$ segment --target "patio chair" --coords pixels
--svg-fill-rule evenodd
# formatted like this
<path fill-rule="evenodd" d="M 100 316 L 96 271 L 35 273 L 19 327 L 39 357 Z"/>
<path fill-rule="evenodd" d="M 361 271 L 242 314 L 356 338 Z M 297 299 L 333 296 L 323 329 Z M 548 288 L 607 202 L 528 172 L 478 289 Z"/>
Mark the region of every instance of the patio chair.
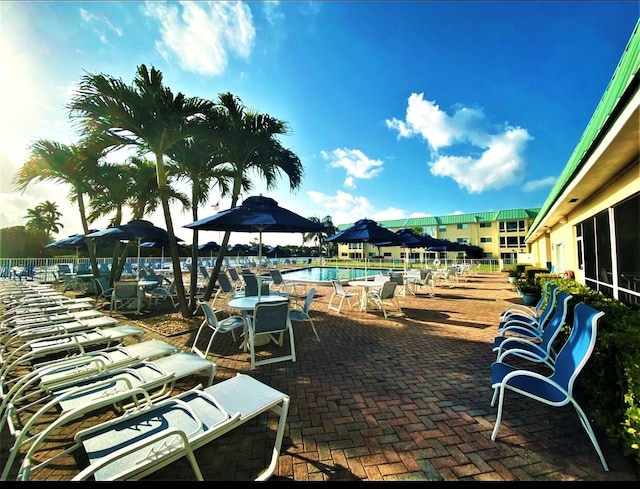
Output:
<path fill-rule="evenodd" d="M 500 336 L 504 337 L 508 335 L 514 335 L 531 339 L 540 339 L 557 305 L 559 289 L 557 285 L 551 285 L 547 302 L 544 307 L 539 316 L 535 318 L 515 313 L 508 315 L 506 321 L 499 324 L 498 328 L 500 332 Z"/>
<path fill-rule="evenodd" d="M 609 469 L 588 418 L 573 395 L 573 389 L 575 381 L 592 354 L 595 345 L 598 320 L 605 314 L 582 302 L 575 305 L 572 329 L 567 340 L 558 353 L 555 362 L 555 368 L 550 375 L 543 375 L 535 371 L 515 367 L 506 363 L 497 361 L 491 364 L 493 396 L 491 402 L 492 407 L 498 401 L 497 415 L 491 439 L 495 441 L 501 422 L 506 391 L 512 391 L 551 406 L 558 407 L 572 404 L 599 457 L 605 472 Z"/>
<path fill-rule="evenodd" d="M 252 315 L 246 315 L 248 340 L 251 360 L 251 370 L 254 370 L 257 366 L 290 360 L 296 362 L 296 354 L 293 330 L 289 316 L 289 302 L 284 300 L 281 302 L 259 302 L 256 304 Z M 256 336 L 266 336 L 279 347 L 283 346 L 285 333 L 288 333 L 289 339 L 289 353 L 282 354 L 260 355 L 256 354 L 255 343 Z"/>
<path fill-rule="evenodd" d="M 356 302 L 355 306 L 359 306 L 359 298 L 357 293 L 348 291 L 344 288 L 341 282 L 337 280 L 330 280 L 333 287 L 333 292 L 330 297 L 328 305 L 328 309 L 340 313 L 341 311 L 344 300 L 346 299 L 349 306 L 353 308 L 354 304 L 351 303 L 351 299 L 355 298 Z M 339 302 L 337 306 L 332 305 L 334 298 L 338 299 L 339 297 Z"/>
<path fill-rule="evenodd" d="M 526 359 L 534 362 L 543 363 L 553 370 L 554 366 L 556 353 L 553 347 L 554 342 L 565 322 L 568 310 L 568 304 L 573 296 L 562 290 L 557 297 L 557 304 L 552 315 L 539 338 L 528 339 L 523 337 L 509 337 L 499 336 L 494 339 L 493 350 L 497 352 L 497 361 L 502 362 L 510 355 Z"/>
<path fill-rule="evenodd" d="M 399 295 L 406 295 L 406 286 L 404 277 L 402 272 L 391 272 L 389 276 L 389 280 L 397 283 L 397 287 L 395 293 Z"/>
<path fill-rule="evenodd" d="M 110 286 L 107 278 L 103 276 L 94 279 L 96 286 L 96 290 L 98 291 L 97 300 L 101 300 L 102 304 L 107 302 L 111 303 L 112 293 L 113 295 L 114 288 Z"/>
<path fill-rule="evenodd" d="M 176 353 L 180 351 L 174 346 L 160 340 L 154 339 L 125 346 L 120 345 L 78 354 L 59 359 L 51 360 L 35 364 L 28 372 L 3 384 L 0 408 L 0 415 L 4 413 L 8 403 L 21 404 L 23 399 L 43 396 L 43 392 L 51 389 L 58 385 L 95 375 L 146 359 L 151 360 Z"/>
<path fill-rule="evenodd" d="M 136 281 L 119 281 L 114 283 L 114 289 L 111 296 L 110 314 L 120 311 L 122 313 L 138 311 L 139 292 L 140 293 L 138 285 Z"/>
<path fill-rule="evenodd" d="M 196 334 L 193 342 L 192 351 L 203 358 L 207 358 L 213 342 L 216 335 L 230 332 L 235 343 L 236 340 L 235 330 L 244 328 L 245 324 L 244 318 L 239 315 L 231 315 L 223 319 L 218 319 L 217 314 L 221 310 L 216 310 L 206 301 L 201 299 L 197 301 L 205 316 Z M 201 336 L 206 330 L 210 331 L 211 335 L 207 344 L 206 348 L 203 352 L 197 345 Z"/>
<path fill-rule="evenodd" d="M 179 301 L 175 279 L 172 279 L 168 286 L 160 285 L 162 286 L 157 287 L 150 291 L 145 292 L 145 298 L 150 305 L 157 305 L 159 301 L 165 301 L 168 299 L 170 299 L 174 308 L 175 308 L 179 305 Z"/>
<path fill-rule="evenodd" d="M 212 385 L 215 372 L 215 363 L 202 358 L 190 352 L 181 352 L 150 361 L 146 360 L 82 379 L 57 385 L 36 401 L 29 404 L 28 409 L 36 411 L 24 420 L 19 415 L 21 410 L 9 403 L 1 421 L 7 424 L 10 434 L 16 438 L 2 472 L 2 480 L 6 480 L 18 452 L 34 441 L 41 434 L 42 418 L 49 414 L 55 409 L 59 411 L 58 419 L 54 422 L 57 428 L 69 423 L 83 418 L 101 408 L 112 406 L 118 411 L 127 412 L 137 407 L 141 399 L 156 401 L 170 396 L 177 381 L 201 374 L 209 375 L 207 386 Z"/>
<path fill-rule="evenodd" d="M 244 272 L 243 277 L 245 284 L 244 290 L 244 294 L 246 297 L 258 295 L 258 276 L 251 272 L 248 273 Z M 270 291 L 270 283 L 265 281 L 263 282 L 261 277 L 261 284 L 260 295 L 269 295 Z"/>
<path fill-rule="evenodd" d="M 312 287 L 309 290 L 305 299 L 304 303 L 301 307 L 297 305 L 292 305 L 289 311 L 289 317 L 292 322 L 307 322 L 310 324 L 314 334 L 318 342 L 320 341 L 319 336 L 315 327 L 313 320 L 310 315 L 310 307 L 313 299 L 316 293 L 316 289 Z"/>
<path fill-rule="evenodd" d="M 547 302 L 551 292 L 559 287 L 555 284 L 551 285 L 548 281 L 546 281 L 543 288 L 543 292 L 540 299 L 534 307 L 526 306 L 522 304 L 512 304 L 500 314 L 499 322 L 502 323 L 508 319 L 512 314 L 523 315 L 532 318 L 538 318 Z"/>
<path fill-rule="evenodd" d="M 219 299 L 224 303 L 222 308 L 226 308 L 227 303 L 232 299 L 237 296 L 244 295 L 244 292 L 238 291 L 232 284 L 226 272 L 224 271 L 220 271 L 217 279 L 218 287 L 211 303 L 212 307 L 216 308 L 216 303 Z"/>
<path fill-rule="evenodd" d="M 305 283 L 297 282 L 284 279 L 280 270 L 272 268 L 268 270 L 272 280 L 271 284 L 277 293 L 284 293 L 296 296 L 304 295 L 306 293 L 303 291 L 298 291 L 297 288 L 299 286 L 307 287 Z"/>
<path fill-rule="evenodd" d="M 232 284 L 236 290 L 242 290 L 244 287 L 244 282 L 237 270 L 233 267 L 227 267 L 226 270 L 228 274 Z"/>
<path fill-rule="evenodd" d="M 117 418 L 77 432 L 74 437 L 74 445 L 68 448 L 64 454 L 83 448 L 88 464 L 72 480 L 92 479 L 96 481 L 138 479 L 149 475 L 183 457 L 188 459 L 196 479 L 202 480 L 202 473 L 192 452 L 262 414 L 273 412 L 279 417 L 269 464 L 255 479 L 261 481 L 269 479 L 276 469 L 284 433 L 290 400 L 287 395 L 247 375 L 238 373 L 233 377 L 203 389 L 196 388 L 158 402 L 149 402 L 133 414 Z M 55 422 L 30 446 L 18 475 L 19 480 L 28 480 L 37 471 L 57 460 L 61 455 L 55 455 L 33 466 L 35 455 L 50 432 L 59 429 Z"/>
<path fill-rule="evenodd" d="M 6 358 L 0 358 L 0 378 L 6 379 L 11 371 L 18 366 L 27 364 L 40 359 L 44 360 L 55 355 L 61 357 L 83 353 L 92 348 L 107 347 L 119 344 L 127 338 L 133 338 L 139 342 L 145 331 L 138 327 L 126 324 L 113 327 L 58 335 L 50 338 L 40 338 L 28 341 L 11 351 Z"/>
<path fill-rule="evenodd" d="M 93 330 L 100 328 L 111 327 L 117 325 L 117 320 L 102 313 L 96 310 L 88 310 L 77 313 L 61 315 L 53 318 L 47 321 L 39 321 L 22 323 L 18 322 L 15 327 L 6 329 L 0 337 L 0 359 L 12 348 L 16 347 L 16 343 L 22 343 L 40 338 L 53 338 L 57 335 Z"/>
<path fill-rule="evenodd" d="M 372 289 L 367 292 L 367 301 L 369 301 L 383 312 L 384 317 L 387 318 L 388 314 L 387 308 L 391 306 L 396 308 L 399 314 L 403 314 L 400 304 L 396 295 L 396 291 L 398 287 L 398 283 L 393 280 L 390 280 L 383 283 L 379 289 Z"/>

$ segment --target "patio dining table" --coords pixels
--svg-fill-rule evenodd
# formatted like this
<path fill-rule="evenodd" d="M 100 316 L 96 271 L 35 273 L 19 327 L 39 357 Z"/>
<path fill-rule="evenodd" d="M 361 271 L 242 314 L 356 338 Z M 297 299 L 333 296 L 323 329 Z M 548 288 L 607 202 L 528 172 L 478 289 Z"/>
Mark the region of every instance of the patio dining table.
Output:
<path fill-rule="evenodd" d="M 366 311 L 368 304 L 368 299 L 367 297 L 369 289 L 378 289 L 382 286 L 383 282 L 379 281 L 371 280 L 355 280 L 347 282 L 351 286 L 358 287 L 361 289 L 360 308 L 361 311 Z"/>

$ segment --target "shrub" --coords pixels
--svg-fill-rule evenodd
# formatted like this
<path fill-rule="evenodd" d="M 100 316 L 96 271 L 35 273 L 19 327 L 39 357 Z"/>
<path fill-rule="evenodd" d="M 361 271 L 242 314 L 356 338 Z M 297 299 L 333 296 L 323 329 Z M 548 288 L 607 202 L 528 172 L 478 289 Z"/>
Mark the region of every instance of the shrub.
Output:
<path fill-rule="evenodd" d="M 567 325 L 561 331 L 556 341 L 561 345 L 568 336 L 573 319 L 573 306 L 579 302 L 583 302 L 605 313 L 599 320 L 596 343 L 592 356 L 577 380 L 575 394 L 579 401 L 587 406 L 597 425 L 603 429 L 612 444 L 620 447 L 624 453 L 640 464 L 640 311 L 636 311 L 619 301 L 605 296 L 599 292 L 572 280 L 552 276 L 536 275 L 537 280 L 549 279 L 550 283 L 556 283 L 563 290 L 573 295 L 566 320 Z"/>

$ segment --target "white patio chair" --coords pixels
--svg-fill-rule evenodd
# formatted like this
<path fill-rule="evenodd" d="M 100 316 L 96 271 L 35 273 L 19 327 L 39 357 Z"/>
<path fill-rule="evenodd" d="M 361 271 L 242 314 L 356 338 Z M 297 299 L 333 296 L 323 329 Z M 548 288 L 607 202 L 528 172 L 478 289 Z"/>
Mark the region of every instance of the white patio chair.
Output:
<path fill-rule="evenodd" d="M 268 480 L 276 469 L 284 434 L 290 401 L 289 396 L 247 375 L 238 373 L 236 376 L 203 389 L 196 388 L 157 403 L 149 402 L 131 415 L 120 417 L 77 432 L 74 437 L 75 443 L 64 454 L 83 448 L 89 464 L 76 475 L 73 480 L 92 479 L 96 481 L 138 479 L 149 475 L 183 457 L 188 459 L 196 479 L 202 480 L 202 474 L 192 452 L 263 413 L 272 412 L 279 416 L 269 465 L 256 477 L 257 481 Z M 34 473 L 52 463 L 60 457 L 53 456 L 34 466 L 35 454 L 51 432 L 59 428 L 55 422 L 36 439 L 27 452 L 18 476 L 19 480 L 29 480 Z"/>
<path fill-rule="evenodd" d="M 329 300 L 328 309 L 335 311 L 340 314 L 344 300 L 346 299 L 349 306 L 353 308 L 355 305 L 351 303 L 351 299 L 355 298 L 356 302 L 355 306 L 359 306 L 359 294 L 345 290 L 341 282 L 337 280 L 330 280 L 333 287 L 333 292 Z M 334 298 L 339 299 L 339 302 L 337 306 L 334 306 L 333 303 Z"/>

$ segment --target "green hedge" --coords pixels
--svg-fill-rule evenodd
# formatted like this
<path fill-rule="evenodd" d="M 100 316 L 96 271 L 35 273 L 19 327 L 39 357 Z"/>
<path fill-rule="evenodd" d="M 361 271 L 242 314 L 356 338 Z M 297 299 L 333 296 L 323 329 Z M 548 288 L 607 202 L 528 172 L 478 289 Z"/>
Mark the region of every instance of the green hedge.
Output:
<path fill-rule="evenodd" d="M 624 454 L 633 459 L 640 467 L 640 312 L 615 299 L 610 298 L 575 281 L 548 274 L 536 274 L 535 279 L 543 283 L 547 280 L 558 285 L 560 289 L 573 295 L 567 316 L 566 325 L 561 331 L 556 341 L 560 347 L 568 336 L 573 319 L 573 306 L 579 302 L 583 302 L 605 313 L 599 320 L 596 344 L 592 356 L 576 382 L 574 393 L 580 404 L 588 410 L 598 426 L 603 429 L 612 445 L 622 448 Z"/>

